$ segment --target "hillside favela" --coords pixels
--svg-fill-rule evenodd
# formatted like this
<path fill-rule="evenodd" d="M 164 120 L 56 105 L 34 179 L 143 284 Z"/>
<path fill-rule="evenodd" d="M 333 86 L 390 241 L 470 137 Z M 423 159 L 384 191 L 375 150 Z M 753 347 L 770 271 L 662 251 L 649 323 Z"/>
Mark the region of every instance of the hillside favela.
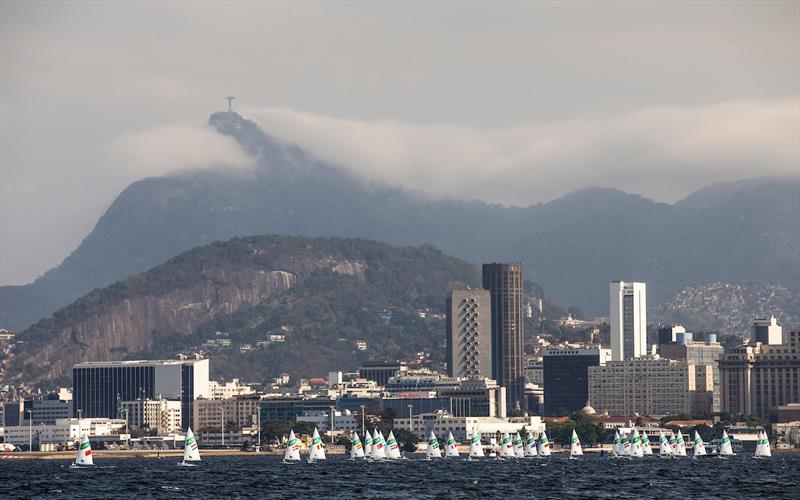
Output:
<path fill-rule="evenodd" d="M 800 3 L 795 1 L 735 2 L 299 2 L 7 2 L 0 7 L 0 498 L 183 498 L 717 498 L 800 498 Z"/>

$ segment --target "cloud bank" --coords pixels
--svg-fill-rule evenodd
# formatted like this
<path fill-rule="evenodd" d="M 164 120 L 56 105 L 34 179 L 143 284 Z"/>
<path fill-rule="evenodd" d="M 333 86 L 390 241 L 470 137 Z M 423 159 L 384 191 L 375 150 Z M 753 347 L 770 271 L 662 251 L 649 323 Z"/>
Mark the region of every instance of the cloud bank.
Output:
<path fill-rule="evenodd" d="M 138 175 L 151 176 L 186 170 L 199 170 L 218 169 L 240 171 L 248 170 L 254 163 L 254 159 L 247 154 L 233 138 L 220 134 L 211 126 L 165 125 L 118 137 L 109 144 L 108 151 L 113 165 L 132 171 Z"/>
<path fill-rule="evenodd" d="M 283 108 L 248 108 L 242 113 L 258 122 L 264 130 L 288 142 L 297 143 L 322 159 L 339 164 L 368 181 L 392 183 L 436 195 L 521 205 L 552 199 L 566 192 L 591 185 L 609 186 L 670 203 L 709 183 L 765 175 L 800 176 L 800 100 L 796 97 L 767 101 L 742 100 L 695 107 L 667 106 L 653 107 L 602 118 L 588 118 L 522 125 L 504 129 L 484 129 L 442 124 L 414 124 L 388 120 L 366 121 L 339 118 Z"/>

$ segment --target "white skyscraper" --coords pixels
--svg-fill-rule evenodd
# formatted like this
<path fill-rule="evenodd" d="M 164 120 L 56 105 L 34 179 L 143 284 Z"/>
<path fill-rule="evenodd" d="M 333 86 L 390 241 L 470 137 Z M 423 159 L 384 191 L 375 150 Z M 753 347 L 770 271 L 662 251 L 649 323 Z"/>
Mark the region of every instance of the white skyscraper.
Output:
<path fill-rule="evenodd" d="M 610 333 L 612 356 L 612 361 L 621 361 L 642 356 L 647 354 L 646 283 L 615 281 L 610 283 Z"/>

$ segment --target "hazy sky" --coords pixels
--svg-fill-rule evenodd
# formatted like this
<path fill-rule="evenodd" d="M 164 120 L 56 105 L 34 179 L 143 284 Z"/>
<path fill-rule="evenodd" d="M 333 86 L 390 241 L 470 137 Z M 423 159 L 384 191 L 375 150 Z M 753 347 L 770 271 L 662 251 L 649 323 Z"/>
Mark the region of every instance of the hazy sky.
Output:
<path fill-rule="evenodd" d="M 438 194 L 522 205 L 549 199 L 585 185 L 606 185 L 671 202 L 708 183 L 767 174 L 800 175 L 800 2 L 631 2 L 443 3 L 310 3 L 4 2 L 0 2 L 0 284 L 26 283 L 58 263 L 86 236 L 113 198 L 132 180 L 184 168 L 247 167 L 250 161 L 232 142 L 204 128 L 209 113 L 225 107 L 224 95 L 234 94 L 236 108 L 281 138 L 293 141 L 370 179 L 397 183 Z"/>

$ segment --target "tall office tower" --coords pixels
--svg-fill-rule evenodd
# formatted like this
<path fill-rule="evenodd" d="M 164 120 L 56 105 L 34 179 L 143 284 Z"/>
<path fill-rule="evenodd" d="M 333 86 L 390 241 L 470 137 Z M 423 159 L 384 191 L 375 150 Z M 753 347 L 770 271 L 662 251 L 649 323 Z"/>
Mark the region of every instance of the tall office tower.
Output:
<path fill-rule="evenodd" d="M 777 322 L 776 317 L 772 316 L 769 318 L 763 318 L 755 319 L 753 326 L 753 335 L 751 339 L 751 344 L 758 342 L 769 345 L 778 345 L 782 344 L 782 326 Z"/>
<path fill-rule="evenodd" d="M 460 377 L 477 379 L 482 378 L 492 378 L 491 296 L 489 290 L 456 290 L 451 292 L 447 299 L 446 313 L 448 374 L 452 377 Z"/>
<path fill-rule="evenodd" d="M 611 359 L 611 352 L 607 349 L 602 349 L 598 347 L 585 348 L 561 348 L 555 347 L 545 349 L 543 355 L 544 408 L 546 416 L 561 416 L 576 412 L 583 408 L 590 401 L 593 405 L 595 401 L 589 399 L 588 372 L 590 366 L 602 366 Z"/>
<path fill-rule="evenodd" d="M 612 356 L 612 361 L 620 361 L 639 357 L 647 354 L 646 290 L 646 283 L 615 281 L 610 283 L 610 332 Z"/>
<path fill-rule="evenodd" d="M 524 409 L 524 349 L 523 340 L 524 334 L 523 311 L 523 267 L 521 263 L 505 264 L 491 263 L 482 265 L 483 288 L 489 290 L 491 302 L 492 366 L 493 377 L 499 385 L 507 388 L 507 408 L 512 409 L 518 404 Z"/>
<path fill-rule="evenodd" d="M 181 400 L 182 418 L 182 428 L 185 429 L 192 424 L 193 412 L 193 400 L 210 397 L 209 386 L 209 359 L 192 359 L 186 360 L 120 361 L 79 363 L 73 366 L 73 416 L 115 418 L 119 418 L 118 411 L 122 402 L 140 399 L 154 399 Z"/>

